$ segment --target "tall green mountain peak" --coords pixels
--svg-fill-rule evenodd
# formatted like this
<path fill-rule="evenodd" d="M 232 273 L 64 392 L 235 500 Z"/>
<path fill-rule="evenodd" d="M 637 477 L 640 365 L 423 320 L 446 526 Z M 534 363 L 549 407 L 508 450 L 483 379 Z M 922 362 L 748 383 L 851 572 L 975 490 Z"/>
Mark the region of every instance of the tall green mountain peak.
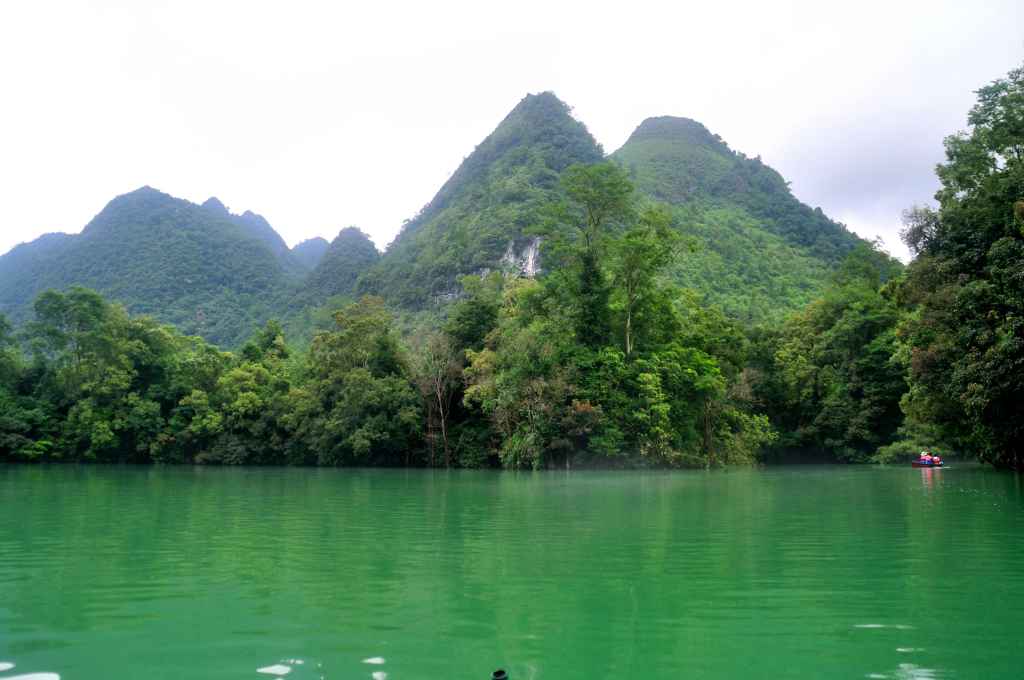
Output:
<path fill-rule="evenodd" d="M 697 237 L 702 250 L 681 260 L 667 273 L 674 282 L 704 294 L 707 304 L 720 305 L 730 315 L 753 323 L 777 320 L 810 301 L 824 290 L 825 280 L 860 239 L 840 224 L 796 199 L 782 175 L 761 160 L 730 149 L 728 144 L 700 123 L 688 118 L 664 116 L 645 119 L 610 158 L 630 172 L 640 191 L 670 206 L 679 230 Z"/>
<path fill-rule="evenodd" d="M 798 246 L 812 249 L 816 256 L 832 261 L 840 261 L 859 239 L 842 225 L 800 202 L 791 192 L 789 185 L 778 172 L 763 162 L 760 156 L 753 158 L 732 150 L 718 135 L 713 135 L 704 125 L 691 119 L 663 116 L 644 120 L 612 158 L 631 171 L 638 186 L 648 194 L 677 206 L 694 200 L 717 205 L 728 202 L 763 220 L 766 228 Z"/>
<path fill-rule="evenodd" d="M 564 195 L 559 178 L 569 165 L 602 161 L 603 150 L 584 125 L 572 116 L 570 107 L 549 92 L 527 95 L 463 162 L 434 197 L 416 216 L 405 222 L 376 269 L 364 275 L 358 284 L 360 292 L 375 293 L 407 308 L 424 308 L 458 293 L 460 276 L 498 266 L 510 247 L 515 253 L 529 248 L 531 239 L 524 237 L 524 230 L 541 222 L 543 205 Z"/>
<path fill-rule="evenodd" d="M 211 197 L 201 204 L 201 206 L 225 215 L 229 215 L 231 214 L 228 207 L 223 204 L 217 197 Z"/>
<path fill-rule="evenodd" d="M 720 152 L 731 153 L 726 143 L 722 141 L 720 137 L 711 133 L 704 125 L 692 119 L 682 117 L 666 116 L 646 118 L 634 131 L 627 141 L 626 145 L 639 142 L 646 139 L 675 140 L 681 140 L 694 147 L 701 146 L 714 149 Z"/>

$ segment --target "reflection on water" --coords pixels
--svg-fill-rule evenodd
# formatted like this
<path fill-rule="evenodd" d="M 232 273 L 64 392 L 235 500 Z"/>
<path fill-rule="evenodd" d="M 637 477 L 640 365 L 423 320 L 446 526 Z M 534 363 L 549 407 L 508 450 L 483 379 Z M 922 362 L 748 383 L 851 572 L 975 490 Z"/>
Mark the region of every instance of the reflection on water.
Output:
<path fill-rule="evenodd" d="M 299 659 L 285 659 L 272 665 L 261 667 L 256 669 L 256 673 L 272 676 L 280 680 L 284 680 L 284 676 L 288 676 L 288 680 L 297 680 L 318 679 L 322 678 L 322 668 L 320 664 L 312 663 L 307 665 L 305 660 Z"/>
<path fill-rule="evenodd" d="M 521 473 L 368 470 L 1 466 L 0 471 L 0 657 L 19 666 L 6 672 L 75 680 L 127 677 L 162 679 L 281 678 L 291 680 L 487 678 L 496 667 L 508 669 L 513 680 L 593 678 L 980 678 L 1015 677 L 1024 660 L 1017 631 L 1024 629 L 1024 505 L 1019 478 L 977 469 L 810 467 L 715 472 Z"/>
<path fill-rule="evenodd" d="M 281 664 L 275 665 L 257 669 L 256 673 L 261 673 L 277 675 L 284 675 L 291 672 L 291 667 Z"/>
<path fill-rule="evenodd" d="M 922 478 L 922 484 L 926 499 L 928 503 L 932 503 L 933 499 L 933 492 L 941 488 L 942 474 L 942 468 L 918 468 Z"/>
<path fill-rule="evenodd" d="M 44 672 L 42 673 L 35 673 L 12 675 L 0 675 L 0 680 L 60 680 L 60 676 L 55 673 L 50 673 Z M 0 662 L 0 674 L 15 668 L 16 664 L 11 662 Z"/>
<path fill-rule="evenodd" d="M 940 678 L 942 674 L 938 671 L 926 668 L 920 668 L 912 664 L 900 664 L 899 670 L 895 671 L 893 677 L 899 680 L 907 680 L 921 678 Z"/>
<path fill-rule="evenodd" d="M 853 627 L 858 628 L 893 628 L 897 629 L 906 630 L 911 628 L 910 626 L 900 625 L 871 624 L 857 624 Z"/>

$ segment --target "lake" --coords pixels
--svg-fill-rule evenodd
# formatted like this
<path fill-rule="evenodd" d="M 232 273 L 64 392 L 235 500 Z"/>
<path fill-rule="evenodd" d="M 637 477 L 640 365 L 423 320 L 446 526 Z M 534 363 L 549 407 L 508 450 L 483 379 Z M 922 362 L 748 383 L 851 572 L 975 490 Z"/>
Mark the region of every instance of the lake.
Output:
<path fill-rule="evenodd" d="M 1024 486 L 1020 477 L 972 467 L 920 470 L 901 467 L 801 466 L 746 470 L 658 472 L 531 472 L 167 467 L 0 466 L 0 669 L 0 680 L 25 674 L 57 674 L 62 680 L 109 679 L 369 680 L 489 679 L 492 669 L 505 668 L 512 680 L 608 678 L 1004 678 L 1024 676 Z"/>

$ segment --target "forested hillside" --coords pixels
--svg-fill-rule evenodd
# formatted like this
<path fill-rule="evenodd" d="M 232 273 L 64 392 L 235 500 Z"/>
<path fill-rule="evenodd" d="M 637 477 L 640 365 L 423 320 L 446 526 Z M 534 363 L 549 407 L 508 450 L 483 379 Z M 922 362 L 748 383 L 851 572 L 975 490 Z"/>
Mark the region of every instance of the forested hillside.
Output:
<path fill-rule="evenodd" d="M 898 301 L 907 312 L 897 334 L 898 355 L 909 374 L 909 391 L 902 403 L 909 431 L 933 430 L 941 437 L 963 448 L 982 461 L 1000 467 L 1024 472 L 1024 67 L 976 91 L 979 99 L 968 115 L 970 130 L 945 138 L 946 159 L 936 170 L 943 187 L 936 193 L 938 207 L 912 207 L 905 212 L 904 240 L 915 256 L 898 290 Z"/>
<path fill-rule="evenodd" d="M 44 234 L 30 242 L 19 244 L 0 257 L 0 312 L 7 313 L 12 321 L 18 322 L 25 317 L 34 292 L 41 288 L 37 281 L 47 269 L 52 259 L 75 238 L 69 234 L 57 232 Z"/>
<path fill-rule="evenodd" d="M 545 467 L 582 465 L 616 467 L 747 465 L 766 455 L 810 454 L 859 461 L 876 459 L 900 437 L 900 399 L 907 390 L 902 367 L 894 361 L 893 334 L 900 317 L 891 288 L 902 267 L 868 243 L 860 243 L 826 284 L 830 292 L 778 327 L 749 327 L 664 281 L 663 272 L 698 245 L 675 228 L 667 208 L 641 195 L 630 177 L 611 162 L 571 165 L 559 181 L 567 197 L 551 207 L 542 231 L 546 271 L 533 278 L 512 270 L 463 277 L 464 298 L 453 306 L 440 332 L 398 336 L 384 300 L 369 295 L 344 307 L 342 295 L 328 298 L 329 322 L 311 338 L 308 351 L 294 352 L 283 325 L 273 320 L 229 354 L 142 317 L 130 317 L 93 291 L 72 285 L 67 292 L 43 291 L 33 304 L 34 319 L 15 335 L 0 318 L 0 456 L 16 459 L 349 465 L 411 465 Z M 345 229 L 318 266 L 327 293 L 352 280 L 351 251 L 376 252 L 361 231 Z"/>
<path fill-rule="evenodd" d="M 15 333 L 0 317 L 0 457 L 14 459 L 349 465 L 412 465 L 542 467 L 582 465 L 616 467 L 747 465 L 766 457 L 814 456 L 861 461 L 898 458 L 923 435 L 904 426 L 899 404 L 906 392 L 905 368 L 895 359 L 894 334 L 901 317 L 894 288 L 902 281 L 900 264 L 865 241 L 859 244 L 826 283 L 827 293 L 778 326 L 747 327 L 664 280 L 663 272 L 694 252 L 697 243 L 674 227 L 668 208 L 641 195 L 629 174 L 608 162 L 570 166 L 559 181 L 567 197 L 551 207 L 542 231 L 546 269 L 536 276 L 501 270 L 463 277 L 464 298 L 455 304 L 439 332 L 398 335 L 384 300 L 369 295 L 344 307 L 344 296 L 327 297 L 328 320 L 308 319 L 326 327 L 312 335 L 308 351 L 293 351 L 284 325 L 272 320 L 232 353 L 160 326 L 152 317 L 129 316 L 95 292 L 79 286 L 42 292 L 33 303 L 33 319 Z M 328 250 L 317 269 L 326 294 L 351 281 L 361 262 L 343 256 L 361 248 L 370 259 L 376 251 L 362 233 L 350 227 L 336 238 L 337 258 Z"/>
<path fill-rule="evenodd" d="M 852 232 L 794 198 L 784 178 L 757 158 L 751 159 L 729 149 L 728 145 L 701 124 L 687 118 L 661 117 L 646 119 L 610 158 L 631 173 L 640 191 L 673 207 L 670 213 L 681 232 L 697 238 L 702 248 L 666 272 L 668 280 L 704 294 L 708 303 L 721 306 L 727 315 L 749 322 L 778 320 L 822 292 L 824 280 L 859 240 Z"/>

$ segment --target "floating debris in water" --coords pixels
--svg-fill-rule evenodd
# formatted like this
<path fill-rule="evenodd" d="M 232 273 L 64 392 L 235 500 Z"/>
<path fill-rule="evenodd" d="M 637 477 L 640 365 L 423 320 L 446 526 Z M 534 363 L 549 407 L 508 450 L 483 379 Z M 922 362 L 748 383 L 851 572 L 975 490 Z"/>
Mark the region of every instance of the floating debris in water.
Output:
<path fill-rule="evenodd" d="M 0 672 L 6 671 L 11 669 L 15 667 L 15 664 L 10 662 L 0 662 Z"/>
<path fill-rule="evenodd" d="M 380 665 L 385 663 L 385 659 L 382 657 L 372 657 L 363 660 L 363 663 L 369 664 Z"/>
<path fill-rule="evenodd" d="M 386 672 L 373 672 L 372 675 L 373 680 L 386 680 L 387 674 Z"/>

